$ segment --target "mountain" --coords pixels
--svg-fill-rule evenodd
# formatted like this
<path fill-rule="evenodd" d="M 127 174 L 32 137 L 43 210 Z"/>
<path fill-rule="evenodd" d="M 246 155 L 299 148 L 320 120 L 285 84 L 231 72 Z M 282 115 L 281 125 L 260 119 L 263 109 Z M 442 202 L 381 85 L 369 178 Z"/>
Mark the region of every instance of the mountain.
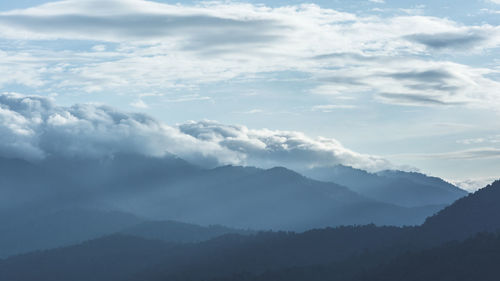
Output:
<path fill-rule="evenodd" d="M 481 234 L 462 242 L 458 243 L 449 243 L 439 247 L 423 251 L 405 254 L 393 259 L 386 265 L 380 266 L 373 270 L 366 272 L 350 281 L 372 280 L 373 281 L 396 281 L 400 280 L 417 281 L 437 280 L 444 281 L 466 281 L 470 280 L 495 281 L 499 279 L 498 266 L 500 259 L 500 236 L 496 234 Z"/>
<path fill-rule="evenodd" d="M 465 197 L 458 200 L 453 204 L 434 215 L 428 218 L 422 226 L 419 234 L 426 238 L 436 241 L 462 240 L 471 236 L 479 232 L 494 232 L 500 230 L 500 220 L 497 218 L 500 213 L 500 180 L 499 180 Z"/>
<path fill-rule="evenodd" d="M 296 266 L 278 270 L 269 270 L 260 274 L 253 274 L 248 271 L 236 273 L 229 277 L 216 280 L 233 281 L 286 281 L 319 281 L 323 280 L 342 281 L 382 280 L 386 281 L 399 280 L 411 280 L 415 281 L 434 280 L 446 281 L 451 280 L 498 280 L 498 262 L 500 258 L 500 234 L 500 222 L 497 215 L 500 214 L 500 180 L 459 200 L 430 218 L 421 226 L 408 229 L 399 236 L 394 238 L 393 245 L 389 247 L 376 249 L 347 259 L 329 264 L 319 264 L 308 266 Z"/>
<path fill-rule="evenodd" d="M 234 234 L 249 235 L 256 232 L 248 230 L 233 229 L 219 225 L 203 226 L 173 221 L 148 221 L 130 214 L 114 211 L 110 211 L 83 209 L 66 209 L 46 214 L 33 215 L 28 218 L 12 220 L 9 224 L 1 224 L 0 229 L 0 258 L 38 250 L 43 250 L 62 247 L 117 233 L 146 239 L 185 243 L 206 241 L 227 234 Z"/>
<path fill-rule="evenodd" d="M 218 225 L 211 225 L 206 227 L 197 225 L 173 221 L 147 221 L 122 230 L 118 233 L 126 235 L 138 237 L 153 240 L 161 240 L 166 242 L 185 243 L 199 242 L 208 240 L 228 234 L 250 235 L 255 233 L 255 231 L 247 230 L 233 229 Z"/>
<path fill-rule="evenodd" d="M 116 154 L 103 158 L 51 157 L 35 162 L 29 162 L 18 159 L 0 158 L 0 197 L 2 209 L 7 212 L 14 210 L 18 211 L 18 216 L 22 210 L 30 209 L 27 213 L 49 212 L 74 207 L 94 207 L 109 197 L 128 196 L 137 192 L 147 192 L 149 188 L 153 188 L 166 183 L 172 184 L 178 179 L 187 178 L 201 169 L 174 156 L 157 157 L 123 154 Z M 105 204 L 101 209 L 110 209 Z"/>
<path fill-rule="evenodd" d="M 294 281 L 337 280 L 342 281 L 382 280 L 491 280 L 500 256 L 500 238 L 495 235 L 481 235 L 469 240 L 454 241 L 458 236 L 449 235 L 453 230 L 463 234 L 466 229 L 471 236 L 483 231 L 497 231 L 500 227 L 496 219 L 497 210 L 500 199 L 500 181 L 458 201 L 427 220 L 423 226 L 413 227 L 378 227 L 374 225 L 342 227 L 311 230 L 303 233 L 285 232 L 262 232 L 250 235 L 227 234 L 204 242 L 175 244 L 121 235 L 114 235 L 59 249 L 31 253 L 9 258 L 0 262 L 0 274 L 13 281 L 36 280 L 154 281 L 158 280 L 186 281 L 207 280 L 248 281 L 289 280 Z M 287 170 L 276 169 L 273 173 L 291 173 Z M 453 228 L 442 233 L 449 226 Z"/>
<path fill-rule="evenodd" d="M 75 246 L 47 251 L 41 251 L 15 256 L 0 262 L 0 276 L 2 280 L 17 281 L 50 280 L 70 280 L 74 281 L 101 280 L 122 280 L 135 273 L 144 270 L 162 259 L 172 246 L 162 242 L 120 235 L 114 235 L 82 243 Z"/>
<path fill-rule="evenodd" d="M 361 196 L 345 187 L 333 183 L 321 182 L 310 179 L 288 169 L 279 167 L 266 170 L 251 168 L 227 166 L 205 171 L 172 185 L 165 184 L 162 188 L 146 193 L 136 194 L 133 198 L 133 204 L 127 201 L 117 202 L 114 198 L 116 206 L 126 206 L 127 210 L 148 217 L 159 219 L 171 219 L 179 221 L 186 221 L 204 225 L 211 224 L 220 224 L 237 228 L 288 230 L 303 230 L 318 227 L 354 224 L 409 225 L 422 223 L 426 217 L 439 210 L 439 207 L 413 208 L 406 208 L 380 202 Z"/>
<path fill-rule="evenodd" d="M 45 251 L 40 251 L 12 257 L 0 262 L 0 276 L 9 281 L 50 280 L 87 280 L 102 281 L 129 280 L 204 280 L 226 276 L 239 271 L 262 272 L 268 269 L 275 269 L 291 266 L 301 266 L 338 261 L 357 253 L 361 253 L 368 249 L 375 249 L 389 246 L 406 231 L 395 227 L 376 227 L 372 225 L 358 228 L 348 227 L 310 231 L 300 234 L 281 232 L 264 232 L 253 235 L 245 236 L 232 234 L 219 237 L 205 242 L 195 243 L 174 244 L 123 235 L 113 235 L 67 247 Z"/>
<path fill-rule="evenodd" d="M 337 165 L 330 167 L 322 167 L 314 168 L 302 171 L 303 174 L 317 180 L 332 182 L 345 186 L 356 192 L 367 197 L 383 202 L 408 207 L 418 207 L 432 205 L 447 205 L 452 203 L 456 200 L 467 195 L 467 192 L 439 178 L 426 176 L 422 173 L 387 170 L 376 173 L 370 173 L 366 171 L 342 165 Z"/>
<path fill-rule="evenodd" d="M 21 159 L 13 159 L 0 157 L 0 209 L 1 207 L 0 217 L 11 217 L 9 213 L 11 210 L 28 207 L 33 208 L 41 205 L 45 205 L 60 191 L 58 187 L 62 186 L 66 183 L 63 179 L 35 164 Z"/>
<path fill-rule="evenodd" d="M 336 281 L 398 281 L 402 280 L 417 281 L 437 280 L 442 281 L 467 281 L 471 280 L 492 281 L 498 280 L 498 262 L 500 258 L 500 235 L 490 233 L 488 234 L 480 234 L 461 242 L 452 242 L 430 249 L 407 252 L 394 257 L 383 257 L 383 255 L 363 254 L 357 257 L 325 265 L 291 267 L 286 269 L 278 270 L 269 270 L 260 274 L 254 274 L 247 272 L 242 272 L 223 278 L 216 278 L 211 280 L 226 281 L 321 281 L 325 280 Z M 384 263 L 377 262 L 377 259 L 386 259 Z"/>
<path fill-rule="evenodd" d="M 17 217 L 8 224 L 3 224 L 0 228 L 0 257 L 6 257 L 12 255 L 30 251 L 54 248 L 78 243 L 87 240 L 93 239 L 129 228 L 144 221 L 132 215 L 114 211 L 105 211 L 78 209 L 69 209 L 46 214 L 34 215 L 28 218 L 21 218 Z"/>
<path fill-rule="evenodd" d="M 232 228 L 247 229 L 301 230 L 329 226 L 374 223 L 380 225 L 413 225 L 422 223 L 426 217 L 441 209 L 440 205 L 409 208 L 381 202 L 368 198 L 335 183 L 315 181 L 285 168 L 279 167 L 265 170 L 251 167 L 224 166 L 213 169 L 200 168 L 174 156 L 154 157 L 136 155 L 116 154 L 101 159 L 68 157 L 64 158 L 49 157 L 35 163 L 12 159 L 2 159 L 10 169 L 0 173 L 3 179 L 2 193 L 13 202 L 6 205 L 5 212 L 17 215 L 0 216 L 0 222 L 8 221 L 12 217 L 43 213 L 52 213 L 70 208 L 115 210 L 151 220 L 170 220 L 188 222 L 201 225 L 221 224 Z M 25 170 L 31 176 L 28 180 L 20 170 Z"/>

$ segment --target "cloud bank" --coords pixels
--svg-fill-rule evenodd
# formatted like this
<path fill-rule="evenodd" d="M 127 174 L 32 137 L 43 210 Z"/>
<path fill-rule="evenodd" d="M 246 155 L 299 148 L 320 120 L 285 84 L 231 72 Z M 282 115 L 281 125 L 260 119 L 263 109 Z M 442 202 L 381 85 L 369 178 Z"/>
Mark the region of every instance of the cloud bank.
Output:
<path fill-rule="evenodd" d="M 240 161 L 239 155 L 212 143 L 200 141 L 181 132 L 177 129 L 166 125 L 144 114 L 124 113 L 103 105 L 79 104 L 69 107 L 56 106 L 52 100 L 37 96 L 25 96 L 18 94 L 7 93 L 0 95 L 0 154 L 5 157 L 18 157 L 30 160 L 42 159 L 47 156 L 68 157 L 104 157 L 111 156 L 116 153 L 134 153 L 151 156 L 164 156 L 170 152 L 201 165 L 216 165 L 220 163 L 236 163 Z"/>
<path fill-rule="evenodd" d="M 229 150 L 241 153 L 245 156 L 246 163 L 251 165 L 268 167 L 277 166 L 284 166 L 292 168 L 301 169 L 318 166 L 328 166 L 342 164 L 372 170 L 378 170 L 382 167 L 390 167 L 390 162 L 380 157 L 361 154 L 345 148 L 341 143 L 334 139 L 321 137 L 311 138 L 300 132 L 288 131 L 276 131 L 264 129 L 260 130 L 252 130 L 244 126 L 226 125 L 213 121 L 192 121 L 179 126 L 180 131 L 197 139 L 217 144 Z"/>
<path fill-rule="evenodd" d="M 224 125 L 214 121 L 187 122 L 176 127 L 167 125 L 143 114 L 121 112 L 107 106 L 92 104 L 79 104 L 68 107 L 56 106 L 53 100 L 38 96 L 28 96 L 12 93 L 0 94 L 0 155 L 4 157 L 15 157 L 35 161 L 49 156 L 66 157 L 110 157 L 117 153 L 132 153 L 157 157 L 174 154 L 195 164 L 208 167 L 226 164 L 253 165 L 261 167 L 284 166 L 292 168 L 300 168 L 341 164 L 372 170 L 384 169 L 390 166 L 389 162 L 379 157 L 356 153 L 344 147 L 335 139 L 319 138 L 313 139 L 299 132 L 263 130 L 252 130 L 244 126 Z"/>

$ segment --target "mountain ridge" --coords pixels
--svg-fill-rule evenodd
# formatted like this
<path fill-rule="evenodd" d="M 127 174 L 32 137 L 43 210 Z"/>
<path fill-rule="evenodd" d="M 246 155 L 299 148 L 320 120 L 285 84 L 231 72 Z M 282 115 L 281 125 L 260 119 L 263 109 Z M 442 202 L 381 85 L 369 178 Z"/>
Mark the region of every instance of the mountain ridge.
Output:
<path fill-rule="evenodd" d="M 441 220 L 451 221 L 452 225 L 463 226 L 467 230 L 467 221 L 475 218 L 457 218 L 446 214 L 458 214 L 454 209 L 459 208 L 464 212 L 473 211 L 478 214 L 486 213 L 489 207 L 499 208 L 496 203 L 500 201 L 500 182 L 496 182 L 483 190 L 464 198 L 449 206 L 428 221 L 437 220 L 436 224 L 428 222 L 422 226 L 412 227 L 379 227 L 374 225 L 341 227 L 310 230 L 302 233 L 286 232 L 261 232 L 249 235 L 227 234 L 200 243 L 176 244 L 166 243 L 156 240 L 149 240 L 145 243 L 141 238 L 124 238 L 120 235 L 115 242 L 112 236 L 59 249 L 33 253 L 0 261 L 0 273 L 14 276 L 23 269 L 28 260 L 32 266 L 41 266 L 36 260 L 44 260 L 43 269 L 51 268 L 40 276 L 40 268 L 29 271 L 48 280 L 55 275 L 72 280 L 118 281 L 161 280 L 184 281 L 210 280 L 253 281 L 281 280 L 308 281 L 324 280 L 335 275 L 338 281 L 357 281 L 360 261 L 366 273 L 382 274 L 387 270 L 392 274 L 397 274 L 397 269 L 413 265 L 406 263 L 400 264 L 392 271 L 384 266 L 408 255 L 420 258 L 422 252 L 441 255 L 440 246 L 444 243 L 452 243 L 452 250 L 467 243 L 450 236 L 446 233 L 440 233 L 439 226 L 444 225 Z M 119 258 L 116 254 L 121 251 L 127 268 L 126 275 L 120 275 L 112 278 L 105 273 L 93 272 L 89 269 L 97 264 L 105 264 Z M 149 252 L 149 264 L 133 265 L 134 255 L 140 256 L 151 247 L 164 250 Z M 470 235 L 492 229 L 500 230 L 500 222 L 496 222 L 495 227 L 489 223 L 473 224 L 478 227 Z M 60 268 L 60 260 L 71 256 L 78 257 L 69 268 L 78 268 L 72 272 Z M 82 258 L 90 255 L 98 259 L 88 263 Z M 11 280 L 24 281 L 35 280 L 30 276 Z M 125 242 L 141 239 L 137 244 Z M 482 204 L 483 199 L 491 203 Z M 436 227 L 438 231 L 427 230 Z M 302 268 L 299 272 L 293 268 Z M 84 245 L 100 245 L 90 247 Z M 102 248 L 104 254 L 99 254 Z M 495 217 L 487 220 L 494 221 Z"/>
<path fill-rule="evenodd" d="M 468 192 L 441 179 L 436 177 L 432 177 L 416 172 L 407 172 L 396 170 L 385 170 L 373 173 L 343 165 L 338 165 L 327 167 L 319 167 L 303 170 L 303 174 L 313 179 L 341 184 L 369 198 L 382 202 L 394 204 L 406 207 L 416 207 L 430 205 L 447 205 L 468 194 Z"/>

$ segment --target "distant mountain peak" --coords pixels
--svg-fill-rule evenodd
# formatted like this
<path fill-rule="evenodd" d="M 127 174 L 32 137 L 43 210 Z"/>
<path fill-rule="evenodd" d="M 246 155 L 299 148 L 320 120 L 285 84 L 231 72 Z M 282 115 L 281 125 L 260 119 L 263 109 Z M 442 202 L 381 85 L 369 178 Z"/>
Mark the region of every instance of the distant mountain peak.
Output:
<path fill-rule="evenodd" d="M 285 167 L 279 166 L 275 166 L 277 167 L 270 168 L 266 170 L 265 171 L 265 172 L 274 174 L 279 175 L 286 176 L 290 176 L 303 178 L 304 176 L 296 172 Z"/>
<path fill-rule="evenodd" d="M 303 171 L 303 174 L 311 178 L 318 180 L 336 183 L 347 187 L 365 196 L 379 201 L 407 207 L 421 207 L 431 205 L 447 205 L 468 194 L 467 192 L 437 177 L 431 177 L 421 173 L 415 172 L 408 172 L 397 170 L 385 170 L 375 173 L 371 173 L 367 171 L 343 165 L 336 165 L 327 167 L 318 167 Z"/>

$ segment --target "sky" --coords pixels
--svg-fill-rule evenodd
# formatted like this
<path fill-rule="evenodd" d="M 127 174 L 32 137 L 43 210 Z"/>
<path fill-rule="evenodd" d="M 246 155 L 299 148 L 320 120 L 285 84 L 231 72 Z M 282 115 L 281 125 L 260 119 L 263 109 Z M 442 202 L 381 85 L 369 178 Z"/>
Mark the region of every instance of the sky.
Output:
<path fill-rule="evenodd" d="M 295 168 L 343 164 L 373 171 L 389 168 L 415 170 L 446 179 L 469 189 L 475 189 L 500 176 L 500 0 L 436 1 L 406 1 L 374 0 L 350 1 L 214 1 L 70 0 L 63 1 L 19 0 L 0 2 L 0 155 L 37 159 L 60 153 L 67 155 L 101 155 L 118 151 L 132 151 L 152 155 L 170 153 L 207 166 L 230 164 L 268 166 L 279 165 Z"/>

